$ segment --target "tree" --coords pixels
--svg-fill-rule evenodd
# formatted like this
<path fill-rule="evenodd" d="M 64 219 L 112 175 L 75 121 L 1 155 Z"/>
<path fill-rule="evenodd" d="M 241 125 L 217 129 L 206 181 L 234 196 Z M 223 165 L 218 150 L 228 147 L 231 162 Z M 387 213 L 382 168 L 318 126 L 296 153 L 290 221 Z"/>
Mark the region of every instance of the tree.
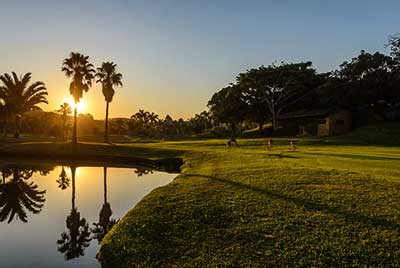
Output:
<path fill-rule="evenodd" d="M 264 66 L 254 69 L 249 70 L 245 73 L 238 76 L 237 81 L 243 92 L 244 99 L 255 112 L 259 111 L 259 120 L 260 126 L 267 115 L 270 115 L 274 131 L 277 129 L 277 120 L 282 113 L 305 98 L 312 94 L 315 87 L 316 71 L 312 67 L 312 62 L 302 62 L 302 63 L 274 65 Z M 263 112 L 261 107 L 265 107 L 265 112 Z"/>
<path fill-rule="evenodd" d="M 70 84 L 70 94 L 73 96 L 75 104 L 74 115 L 74 123 L 73 128 L 72 143 L 77 144 L 77 107 L 80 100 L 83 96 L 83 92 L 87 92 L 92 85 L 92 81 L 94 77 L 95 70 L 93 65 L 89 61 L 89 57 L 75 52 L 71 52 L 69 58 L 64 59 L 62 69 L 67 78 L 72 78 L 72 82 Z"/>
<path fill-rule="evenodd" d="M 0 76 L 0 79 L 3 85 L 0 86 L 0 99 L 2 99 L 4 103 L 4 108 L 10 116 L 14 116 L 15 130 L 14 137 L 19 138 L 20 127 L 23 114 L 30 110 L 41 109 L 36 105 L 43 103 L 48 103 L 47 98 L 48 93 L 44 83 L 40 81 L 35 82 L 29 85 L 31 78 L 31 73 L 26 73 L 24 76 L 18 77 L 16 73 L 12 71 L 12 76 L 6 73 Z"/>
<path fill-rule="evenodd" d="M 362 124 L 367 122 L 368 113 L 372 112 L 381 117 L 387 119 L 386 110 L 396 106 L 400 101 L 400 89 L 399 91 L 400 78 L 396 60 L 391 57 L 378 52 L 373 54 L 362 51 L 359 55 L 348 62 L 346 61 L 341 64 L 339 70 L 333 72 L 327 82 L 319 90 L 322 100 L 330 106 L 346 108 L 352 111 L 355 118 L 356 124 Z"/>
<path fill-rule="evenodd" d="M 66 136 L 67 130 L 67 123 L 68 115 L 72 113 L 72 111 L 71 107 L 68 103 L 64 102 L 61 106 L 60 104 L 60 109 L 56 111 L 60 113 L 61 113 L 63 117 L 63 140 L 65 140 L 67 135 Z"/>
<path fill-rule="evenodd" d="M 8 218 L 8 223 L 12 222 L 15 216 L 23 222 L 27 222 L 28 217 L 26 210 L 34 214 L 40 213 L 46 198 L 44 196 L 46 192 L 45 190 L 39 190 L 37 185 L 32 182 L 28 183 L 23 180 L 28 180 L 33 174 L 33 170 L 22 170 L 16 167 L 9 170 L 2 170 L 3 178 L 3 184 L 0 185 L 0 222 L 6 221 Z M 7 176 L 13 176 L 10 181 L 6 182 Z"/>
<path fill-rule="evenodd" d="M 84 256 L 84 251 L 90 244 L 91 240 L 90 235 L 89 226 L 85 218 L 81 218 L 80 214 L 77 209 L 75 205 L 75 179 L 76 167 L 71 167 L 72 181 L 72 209 L 70 214 L 66 220 L 66 226 L 69 231 L 61 233 L 61 238 L 57 241 L 58 251 L 64 254 L 64 259 L 68 260 Z"/>
<path fill-rule="evenodd" d="M 112 102 L 115 93 L 114 86 L 123 86 L 122 81 L 122 74 L 117 72 L 117 65 L 112 62 L 103 62 L 101 67 L 97 69 L 96 77 L 99 79 L 95 82 L 102 84 L 102 92 L 105 98 L 106 104 L 105 132 L 104 135 L 104 142 L 108 143 L 109 141 L 108 121 L 109 111 L 109 103 Z"/>
<path fill-rule="evenodd" d="M 245 115 L 247 112 L 247 105 L 242 98 L 242 93 L 241 88 L 237 85 L 233 84 L 229 86 L 222 89 L 218 92 L 213 95 L 211 99 L 208 103 L 208 107 L 210 108 L 211 115 L 220 123 L 225 123 L 229 125 L 234 138 L 236 135 L 236 128 L 239 123 L 243 122 Z"/>

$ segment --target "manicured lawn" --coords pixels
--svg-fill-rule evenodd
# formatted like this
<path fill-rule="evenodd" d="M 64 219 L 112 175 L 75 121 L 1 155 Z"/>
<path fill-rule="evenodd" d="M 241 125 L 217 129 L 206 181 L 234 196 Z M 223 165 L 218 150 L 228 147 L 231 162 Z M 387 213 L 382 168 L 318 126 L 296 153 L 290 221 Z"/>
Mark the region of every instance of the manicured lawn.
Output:
<path fill-rule="evenodd" d="M 333 145 L 341 142 L 323 144 L 310 141 L 299 142 L 299 149 L 294 152 L 289 151 L 286 140 L 277 140 L 273 153 L 266 151 L 261 139 L 239 141 L 240 148 L 225 149 L 223 140 L 189 141 L 142 144 L 147 148 L 183 151 L 186 162 L 180 175 L 169 185 L 155 190 L 130 211 L 110 232 L 103 241 L 100 254 L 106 267 L 395 267 L 400 265 L 400 147 Z"/>
<path fill-rule="evenodd" d="M 224 140 L 196 140 L 157 142 L 151 141 L 106 145 L 98 143 L 83 143 L 73 147 L 66 143 L 41 142 L 6 144 L 0 145 L 0 153 L 14 152 L 36 154 L 67 155 L 72 152 L 81 155 L 109 155 L 143 157 L 158 159 L 166 157 L 183 157 L 186 161 L 181 174 L 169 185 L 156 189 L 128 212 L 103 240 L 99 254 L 105 267 L 311 267 L 400 267 L 400 142 L 392 132 L 388 134 L 381 128 L 367 129 L 368 135 L 359 131 L 340 138 L 331 138 L 323 140 L 309 139 L 300 140 L 296 151 L 288 151 L 287 139 L 275 139 L 273 152 L 266 152 L 264 139 L 239 140 L 240 147 L 227 149 Z"/>

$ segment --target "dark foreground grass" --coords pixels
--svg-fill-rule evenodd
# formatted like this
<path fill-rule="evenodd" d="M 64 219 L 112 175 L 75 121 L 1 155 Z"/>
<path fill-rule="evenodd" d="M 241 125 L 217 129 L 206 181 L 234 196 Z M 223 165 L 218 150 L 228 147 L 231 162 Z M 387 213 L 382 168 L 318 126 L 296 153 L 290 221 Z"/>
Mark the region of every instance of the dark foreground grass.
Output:
<path fill-rule="evenodd" d="M 260 140 L 240 141 L 241 147 L 227 150 L 221 140 L 173 142 L 143 145 L 149 148 L 157 148 L 184 151 L 186 161 L 181 174 L 169 185 L 155 190 L 130 211 L 108 234 L 101 244 L 100 256 L 105 267 L 400 267 L 400 162 L 400 151 L 398 147 L 362 146 L 300 145 L 298 151 L 290 153 L 283 141 L 270 153 L 266 152 Z"/>

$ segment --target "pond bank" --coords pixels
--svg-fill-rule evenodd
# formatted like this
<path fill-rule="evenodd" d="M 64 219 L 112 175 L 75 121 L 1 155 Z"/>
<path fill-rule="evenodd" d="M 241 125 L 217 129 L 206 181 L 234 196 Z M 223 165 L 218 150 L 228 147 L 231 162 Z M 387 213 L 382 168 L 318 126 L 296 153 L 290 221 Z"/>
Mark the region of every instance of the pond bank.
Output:
<path fill-rule="evenodd" d="M 0 146 L 0 159 L 5 159 L 9 161 L 18 161 L 18 159 L 42 161 L 49 161 L 61 164 L 70 164 L 76 161 L 82 164 L 103 166 L 105 165 L 117 167 L 138 166 L 147 167 L 155 169 L 162 170 L 169 172 L 179 172 L 180 166 L 184 163 L 179 151 L 165 150 L 156 150 L 146 149 L 141 147 L 112 145 L 96 143 L 80 143 L 75 145 L 68 143 L 44 143 L 17 143 Z"/>

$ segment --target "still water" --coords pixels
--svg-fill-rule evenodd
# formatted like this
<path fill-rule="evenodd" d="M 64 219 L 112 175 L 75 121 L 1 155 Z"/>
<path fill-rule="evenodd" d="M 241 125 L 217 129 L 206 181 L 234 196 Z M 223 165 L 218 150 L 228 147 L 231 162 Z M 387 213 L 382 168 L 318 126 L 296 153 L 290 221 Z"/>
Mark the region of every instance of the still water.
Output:
<path fill-rule="evenodd" d="M 101 266 L 95 258 L 98 250 L 98 245 L 104 236 L 123 215 L 146 195 L 154 189 L 170 182 L 177 175 L 162 172 L 147 170 L 142 168 L 80 167 L 43 165 L 37 166 L 0 164 L 1 173 L 0 178 L 0 268 L 23 268 L 27 267 L 54 268 L 70 267 L 97 268 Z"/>

